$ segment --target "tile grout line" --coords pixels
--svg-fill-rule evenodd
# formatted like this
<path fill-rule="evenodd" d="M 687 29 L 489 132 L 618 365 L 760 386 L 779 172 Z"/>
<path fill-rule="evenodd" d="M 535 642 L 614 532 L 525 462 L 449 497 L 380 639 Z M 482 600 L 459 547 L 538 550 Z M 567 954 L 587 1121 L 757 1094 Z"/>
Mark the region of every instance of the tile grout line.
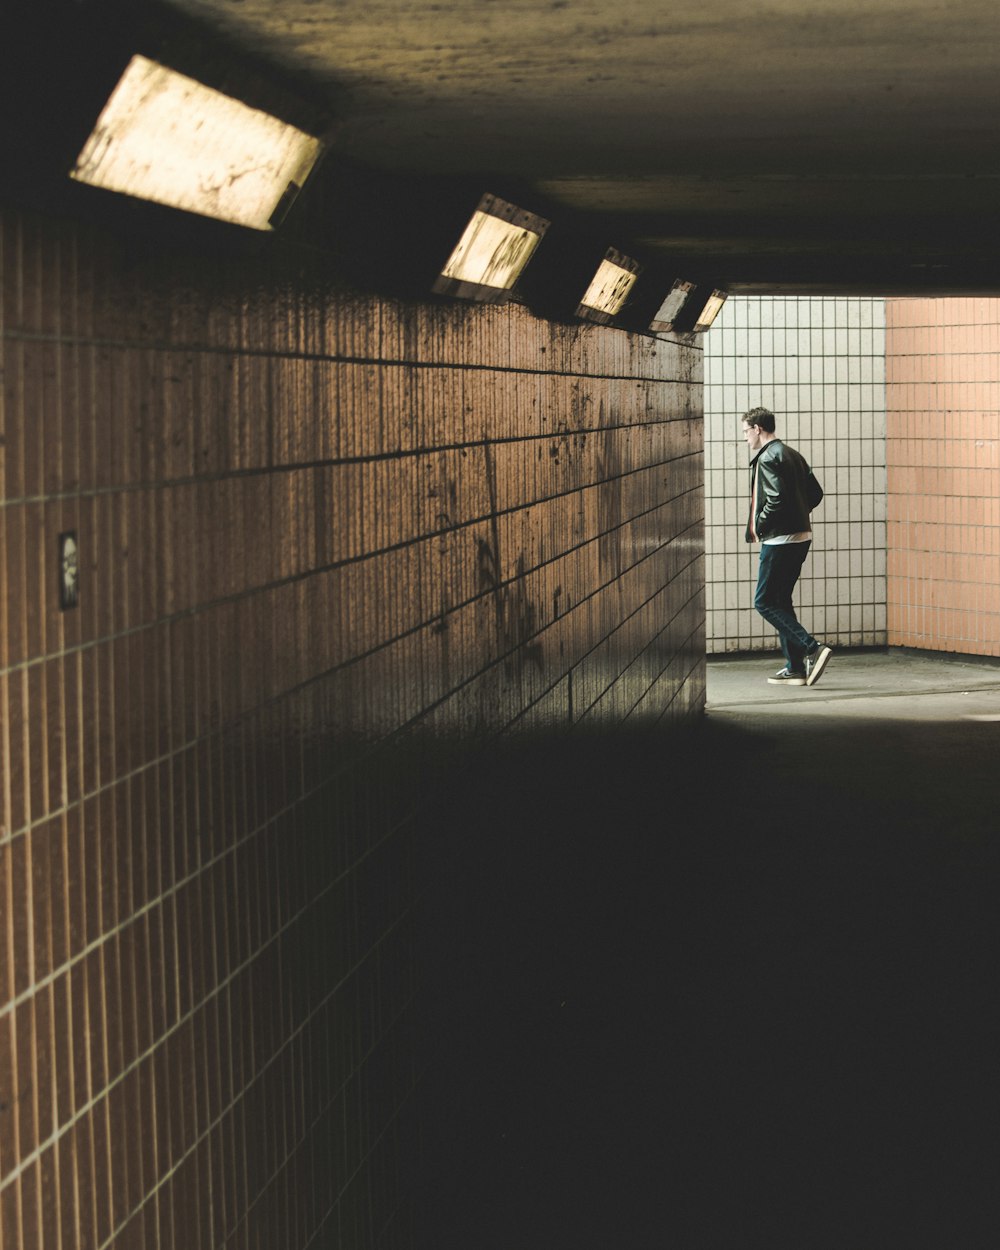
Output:
<path fill-rule="evenodd" d="M 196 1015 L 257 961 L 260 955 L 281 939 L 291 927 L 357 866 L 396 835 L 404 825 L 398 823 L 377 843 L 370 847 L 354 866 L 330 882 L 250 956 L 169 1028 L 142 1055 L 138 1056 L 68 1120 L 56 1129 L 0 1181 L 0 1192 L 9 1187 L 34 1165 L 49 1148 L 62 1138 L 157 1052 L 160 1046 L 193 1020 Z M 374 946 L 364 953 L 294 1032 L 284 1040 L 279 1048 L 254 1075 L 243 1091 L 248 1090 L 281 1054 L 328 1000 L 352 978 L 384 941 L 408 916 L 416 900 L 412 901 L 406 909 L 379 937 Z M 1 1021 L 13 1004 L 7 1004 L 0 1012 Z M 107 1030 L 104 1029 L 105 1055 L 107 1060 Z M 110 1137 L 109 1133 L 109 1173 L 110 1177 Z"/>

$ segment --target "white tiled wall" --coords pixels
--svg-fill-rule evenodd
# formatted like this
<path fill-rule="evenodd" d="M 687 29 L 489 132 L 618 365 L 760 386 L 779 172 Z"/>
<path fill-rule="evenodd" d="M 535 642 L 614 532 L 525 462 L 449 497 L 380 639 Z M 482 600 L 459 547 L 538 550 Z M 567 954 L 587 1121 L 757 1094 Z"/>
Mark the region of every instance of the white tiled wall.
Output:
<path fill-rule="evenodd" d="M 712 330 L 705 337 L 707 644 L 709 653 L 777 649 L 776 633 L 751 609 L 760 548 L 744 542 L 749 487 L 748 462 L 740 418 L 751 407 L 762 405 L 775 412 L 778 435 L 803 453 L 819 478 L 827 495 L 813 516 L 813 545 L 797 588 L 796 603 L 800 619 L 814 636 L 838 646 L 882 645 L 886 642 L 886 494 L 885 313 L 882 299 L 851 297 L 730 297 Z"/>

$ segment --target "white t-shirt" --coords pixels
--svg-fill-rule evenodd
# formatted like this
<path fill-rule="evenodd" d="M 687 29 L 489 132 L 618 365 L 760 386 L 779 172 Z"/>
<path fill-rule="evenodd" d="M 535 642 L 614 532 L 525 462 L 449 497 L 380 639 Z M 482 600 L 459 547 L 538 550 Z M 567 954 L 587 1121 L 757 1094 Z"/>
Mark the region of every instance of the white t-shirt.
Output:
<path fill-rule="evenodd" d="M 812 531 L 806 531 L 790 534 L 777 536 L 761 540 L 762 545 L 780 545 L 792 543 L 810 541 L 812 538 Z"/>

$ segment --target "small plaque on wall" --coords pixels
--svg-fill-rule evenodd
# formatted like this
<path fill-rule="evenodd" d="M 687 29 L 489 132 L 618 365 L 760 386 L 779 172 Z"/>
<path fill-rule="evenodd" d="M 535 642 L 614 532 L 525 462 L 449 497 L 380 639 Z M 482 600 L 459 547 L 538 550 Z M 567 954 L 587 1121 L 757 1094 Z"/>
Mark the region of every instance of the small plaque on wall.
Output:
<path fill-rule="evenodd" d="M 59 604 L 61 611 L 77 607 L 79 600 L 79 552 L 76 531 L 67 531 L 59 534 L 58 545 Z"/>

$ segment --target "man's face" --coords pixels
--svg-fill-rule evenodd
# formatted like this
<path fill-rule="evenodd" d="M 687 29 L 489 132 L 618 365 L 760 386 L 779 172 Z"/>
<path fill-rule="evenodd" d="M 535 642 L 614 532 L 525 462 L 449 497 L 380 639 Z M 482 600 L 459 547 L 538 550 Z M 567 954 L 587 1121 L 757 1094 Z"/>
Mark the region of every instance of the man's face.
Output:
<path fill-rule="evenodd" d="M 759 450 L 763 445 L 763 436 L 764 432 L 759 426 L 743 423 L 743 431 L 749 453 L 754 453 Z"/>

